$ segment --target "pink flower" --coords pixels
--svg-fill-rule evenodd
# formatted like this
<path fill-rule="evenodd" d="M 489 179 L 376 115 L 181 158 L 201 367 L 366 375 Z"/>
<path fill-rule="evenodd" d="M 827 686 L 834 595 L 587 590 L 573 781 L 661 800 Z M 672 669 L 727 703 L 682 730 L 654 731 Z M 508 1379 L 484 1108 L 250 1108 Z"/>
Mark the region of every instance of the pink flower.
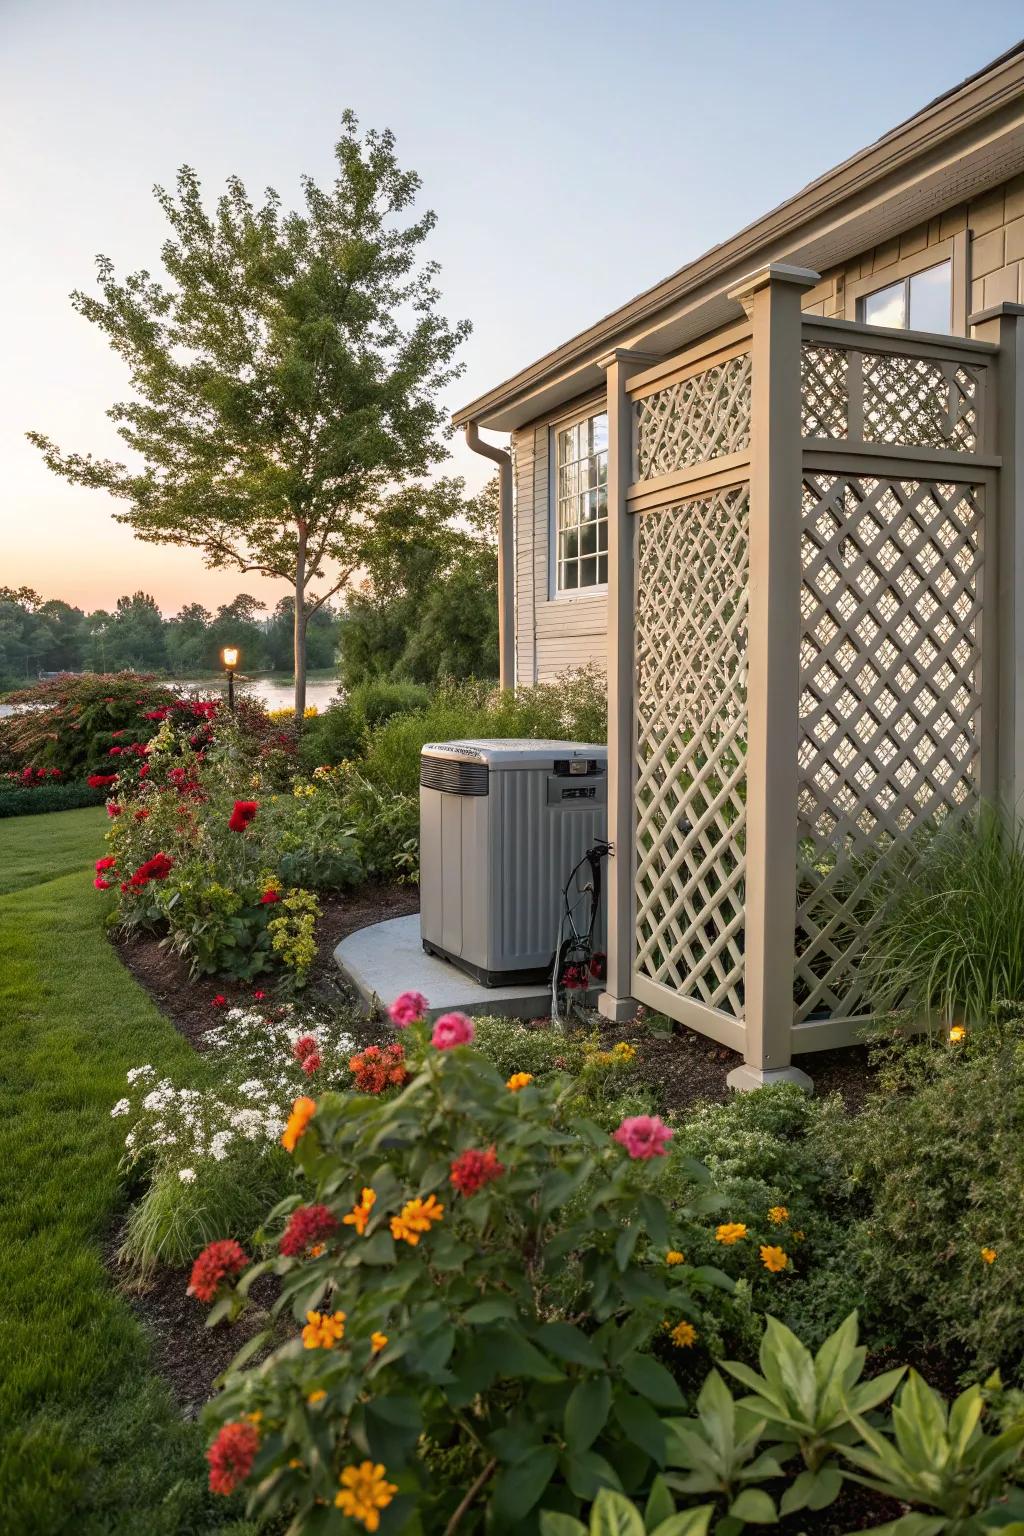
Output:
<path fill-rule="evenodd" d="M 301 1062 L 302 1069 L 306 1075 L 310 1076 L 318 1070 L 321 1065 L 321 1055 L 315 1050 L 306 1055 Z"/>
<path fill-rule="evenodd" d="M 623 1119 L 612 1138 L 625 1148 L 631 1159 L 644 1160 L 666 1155 L 668 1142 L 675 1134 L 659 1116 L 641 1115 Z"/>
<path fill-rule="evenodd" d="M 471 1019 L 461 1012 L 453 1012 L 441 1016 L 435 1023 L 431 1037 L 433 1046 L 442 1050 L 470 1043 L 474 1037 L 474 1026 Z"/>
<path fill-rule="evenodd" d="M 404 1028 L 424 1018 L 429 1005 L 427 999 L 421 994 L 412 990 L 403 993 L 389 1005 L 388 1014 L 393 1024 L 399 1028 Z"/>

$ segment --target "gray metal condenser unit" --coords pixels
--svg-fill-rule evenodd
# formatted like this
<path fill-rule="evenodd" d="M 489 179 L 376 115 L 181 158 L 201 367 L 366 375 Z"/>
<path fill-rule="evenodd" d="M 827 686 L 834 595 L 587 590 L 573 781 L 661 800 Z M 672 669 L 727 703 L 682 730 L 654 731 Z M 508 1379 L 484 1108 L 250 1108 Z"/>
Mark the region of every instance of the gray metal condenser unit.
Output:
<path fill-rule="evenodd" d="M 487 985 L 544 981 L 555 949 L 564 886 L 573 868 L 607 831 L 607 747 L 558 741 L 479 739 L 426 745 L 422 748 L 420 784 L 421 869 L 421 936 L 425 951 L 444 957 Z M 606 927 L 603 901 L 594 947 L 604 949 Z"/>

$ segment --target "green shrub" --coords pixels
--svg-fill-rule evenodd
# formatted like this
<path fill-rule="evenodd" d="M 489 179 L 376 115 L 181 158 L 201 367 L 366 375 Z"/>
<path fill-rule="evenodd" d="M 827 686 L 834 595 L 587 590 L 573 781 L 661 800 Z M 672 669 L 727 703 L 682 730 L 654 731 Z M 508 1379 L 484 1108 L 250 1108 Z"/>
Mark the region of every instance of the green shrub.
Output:
<path fill-rule="evenodd" d="M 0 819 L 11 817 L 66 810 L 102 804 L 105 796 L 105 790 L 90 787 L 84 782 L 57 782 L 51 781 L 32 788 L 13 787 L 0 789 Z"/>
<path fill-rule="evenodd" d="M 414 683 L 374 680 L 365 682 L 352 689 L 343 702 L 334 703 L 306 725 L 299 746 L 299 760 L 308 774 L 319 766 L 332 765 L 360 757 L 365 747 L 367 733 L 396 715 L 421 711 L 429 705 L 430 689 Z"/>
<path fill-rule="evenodd" d="M 281 1280 L 278 1315 L 292 1319 L 293 1336 L 256 1369 L 233 1371 L 210 1416 L 221 1424 L 259 1413 L 261 1446 L 253 1478 L 250 1513 L 294 1512 L 292 1531 L 319 1530 L 318 1498 L 333 1506 L 342 1468 L 367 1458 L 382 1464 L 397 1496 L 381 1527 L 396 1532 L 422 1503 L 424 1529 L 441 1532 L 471 1485 L 493 1531 L 533 1531 L 538 1506 L 574 1512 L 604 1484 L 634 1489 L 649 1481 L 664 1453 L 659 1411 L 685 1408 L 683 1393 L 658 1355 L 672 1355 L 664 1320 L 701 1328 L 702 1297 L 725 1282 L 717 1269 L 665 1264 L 681 1220 L 698 1219 L 702 1171 L 693 1169 L 692 1205 L 670 1216 L 659 1195 L 661 1157 L 628 1151 L 570 1108 L 574 1083 L 559 1073 L 512 1091 L 492 1064 L 466 1044 L 442 1050 L 427 1043 L 425 1026 L 414 1025 L 402 1034 L 413 1076 L 395 1098 L 327 1094 L 292 1118 L 291 1137 L 307 1189 L 269 1215 L 266 1236 L 279 1255 L 248 1268 L 236 1287 L 225 1287 L 211 1318 L 233 1313 L 255 1277 L 271 1269 Z M 456 1455 L 461 1486 L 430 1488 L 425 1443 Z"/>
<path fill-rule="evenodd" d="M 1024 825 L 991 806 L 983 806 L 973 817 L 951 820 L 894 862 L 875 890 L 876 926 L 861 968 L 870 983 L 873 999 L 880 1010 L 898 1006 L 937 1022 L 983 1023 L 1002 1000 L 1024 1002 Z"/>
<path fill-rule="evenodd" d="M 829 1146 L 842 1162 L 850 1192 L 861 1212 L 832 1260 L 836 1273 L 846 1272 L 861 1290 L 865 1322 L 873 1336 L 903 1350 L 911 1343 L 985 1372 L 1000 1364 L 1018 1381 L 1024 1371 L 1024 1238 L 1020 1232 L 1018 1192 L 1024 1187 L 1024 1021 L 1003 1016 L 952 1045 L 935 1040 L 892 1045 L 878 1087 L 859 1116 L 829 1127 Z"/>

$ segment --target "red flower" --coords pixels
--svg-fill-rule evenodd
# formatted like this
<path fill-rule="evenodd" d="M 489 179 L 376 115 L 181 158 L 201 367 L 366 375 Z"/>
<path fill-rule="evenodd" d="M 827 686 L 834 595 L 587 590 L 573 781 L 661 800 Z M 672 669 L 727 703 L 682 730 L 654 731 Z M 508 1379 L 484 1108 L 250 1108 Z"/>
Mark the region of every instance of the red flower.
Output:
<path fill-rule="evenodd" d="M 279 1244 L 279 1251 L 285 1256 L 298 1256 L 306 1252 L 310 1247 L 328 1237 L 338 1230 L 339 1223 L 327 1207 L 321 1204 L 297 1208 L 292 1214 Z"/>
<path fill-rule="evenodd" d="M 104 775 L 100 774 L 93 774 L 87 777 L 87 785 L 92 788 L 106 787 L 114 783 L 118 777 L 117 774 Z"/>
<path fill-rule="evenodd" d="M 156 709 L 146 712 L 144 716 L 145 720 L 160 722 L 167 718 L 170 712 L 169 708 L 164 708 Z"/>
<path fill-rule="evenodd" d="M 273 889 L 268 889 L 261 895 L 259 904 L 264 905 L 268 905 L 280 901 L 281 897 L 280 893 Z"/>
<path fill-rule="evenodd" d="M 228 1003 L 228 1000 L 226 996 L 222 994 L 216 994 L 212 1000 L 211 1006 L 219 1008 L 226 1007 Z"/>
<path fill-rule="evenodd" d="M 503 1174 L 505 1170 L 504 1166 L 497 1158 L 494 1145 L 485 1150 L 469 1149 L 460 1154 L 452 1163 L 450 1169 L 451 1184 L 467 1198 Z"/>
<path fill-rule="evenodd" d="M 312 1035 L 305 1035 L 297 1039 L 292 1048 L 293 1054 L 301 1063 L 310 1053 L 317 1051 L 317 1043 L 315 1039 Z"/>
<path fill-rule="evenodd" d="M 140 866 L 131 877 L 133 883 L 145 884 L 149 879 L 158 880 L 166 879 L 174 864 L 174 860 L 163 852 L 159 852 Z"/>
<path fill-rule="evenodd" d="M 150 771 L 150 765 L 146 762 L 141 768 L 139 774 L 140 779 L 144 779 L 148 778 Z"/>
<path fill-rule="evenodd" d="M 95 865 L 96 872 L 100 873 L 106 870 L 114 868 L 116 864 L 116 858 L 113 856 L 106 856 L 96 860 Z"/>
<path fill-rule="evenodd" d="M 60 769 L 55 768 L 49 769 L 49 776 L 52 778 L 62 778 L 62 773 Z"/>
<path fill-rule="evenodd" d="M 267 997 L 267 993 L 261 990 L 256 990 L 253 994 L 253 999 L 256 1001 L 264 1001 Z"/>
<path fill-rule="evenodd" d="M 306 1075 L 311 1076 L 321 1065 L 321 1055 L 316 1051 L 312 1051 L 302 1060 L 302 1069 Z"/>
<path fill-rule="evenodd" d="M 111 888 L 111 883 L 106 880 L 101 876 L 97 875 L 93 882 L 95 888 L 99 890 L 107 890 Z"/>
<path fill-rule="evenodd" d="M 229 1422 L 222 1427 L 206 1454 L 209 1467 L 209 1487 L 213 1493 L 228 1496 L 249 1476 L 259 1447 L 259 1433 L 252 1423 Z"/>
<path fill-rule="evenodd" d="M 603 981 L 606 977 L 607 970 L 606 955 L 602 952 L 598 951 L 593 953 L 590 960 L 590 974 L 594 980 Z"/>
<path fill-rule="evenodd" d="M 255 817 L 259 808 L 257 801 L 235 801 L 234 805 L 228 824 L 230 830 L 238 832 L 244 832 Z"/>
<path fill-rule="evenodd" d="M 108 755 L 115 756 L 120 756 L 124 752 L 124 748 L 120 746 L 111 746 L 108 751 Z"/>
<path fill-rule="evenodd" d="M 120 804 L 113 802 L 107 802 L 106 808 L 108 816 L 113 818 L 119 816 L 122 812 L 122 808 Z"/>
<path fill-rule="evenodd" d="M 404 1048 L 398 1044 L 392 1044 L 382 1049 L 376 1046 L 368 1047 L 365 1051 L 350 1058 L 349 1065 L 360 1091 L 375 1094 L 381 1093 L 389 1086 L 398 1086 L 406 1082 L 408 1074 L 404 1064 Z"/>
<path fill-rule="evenodd" d="M 226 1279 L 232 1279 L 244 1269 L 249 1262 L 248 1257 L 236 1240 L 216 1240 L 207 1245 L 194 1262 L 187 1292 L 206 1304 L 213 1301 L 220 1286 Z"/>
<path fill-rule="evenodd" d="M 134 819 L 138 822 L 148 819 L 151 813 L 148 808 L 141 808 L 134 813 Z"/>

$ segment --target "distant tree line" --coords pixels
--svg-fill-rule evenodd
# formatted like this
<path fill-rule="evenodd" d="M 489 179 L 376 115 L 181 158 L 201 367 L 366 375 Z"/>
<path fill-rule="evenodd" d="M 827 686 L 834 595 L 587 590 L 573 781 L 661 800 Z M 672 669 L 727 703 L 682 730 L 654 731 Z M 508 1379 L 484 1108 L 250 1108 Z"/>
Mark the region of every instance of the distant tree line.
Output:
<path fill-rule="evenodd" d="M 153 597 L 141 591 L 120 597 L 112 611 L 98 609 L 89 613 L 61 599 L 45 600 L 31 588 L 0 587 L 0 687 L 12 688 L 33 680 L 42 672 L 113 672 L 128 669 L 185 677 L 220 670 L 220 649 L 229 644 L 240 647 L 243 672 L 291 671 L 293 655 L 293 598 L 283 598 L 271 613 L 264 613 L 265 605 L 245 592 L 212 613 L 199 603 L 188 604 L 172 617 L 164 617 Z M 308 655 L 310 668 L 331 668 L 335 665 L 339 632 L 339 613 L 326 604 L 308 619 Z"/>

